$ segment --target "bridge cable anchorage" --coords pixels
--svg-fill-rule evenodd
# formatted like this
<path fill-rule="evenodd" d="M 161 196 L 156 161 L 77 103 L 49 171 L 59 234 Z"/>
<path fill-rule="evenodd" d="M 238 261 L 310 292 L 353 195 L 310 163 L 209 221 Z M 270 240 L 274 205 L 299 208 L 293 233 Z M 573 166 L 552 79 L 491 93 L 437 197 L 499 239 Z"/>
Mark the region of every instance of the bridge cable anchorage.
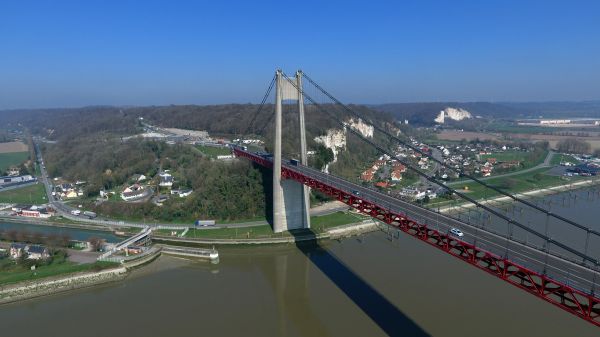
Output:
<path fill-rule="evenodd" d="M 307 94 L 292 81 L 287 75 L 283 74 L 284 78 L 299 91 L 303 94 L 303 96 L 307 99 L 324 114 L 328 115 L 343 127 L 345 127 L 352 133 L 366 143 L 377 149 L 380 153 L 385 154 L 397 160 L 408 168 L 409 168 L 419 175 L 432 182 L 438 185 L 449 192 L 457 195 L 461 198 L 470 202 L 492 214 L 536 236 L 553 244 L 558 247 L 583 259 L 583 261 L 589 261 L 593 264 L 598 264 L 598 260 L 579 251 L 565 244 L 549 238 L 543 234 L 522 224 L 519 222 L 506 216 L 500 212 L 478 202 L 465 194 L 455 190 L 422 171 L 414 167 L 406 161 L 362 135 L 358 130 L 339 119 L 329 111 L 313 100 L 311 96 Z"/>
<path fill-rule="evenodd" d="M 551 212 L 533 203 L 506 192 L 475 177 L 466 173 L 461 169 L 457 169 L 434 157 L 423 151 L 417 147 L 391 134 L 384 129 L 350 108 L 341 102 L 311 79 L 306 73 L 303 73 L 303 77 L 307 79 L 314 86 L 325 94 L 329 98 L 337 104 L 343 107 L 346 111 L 368 123 L 378 131 L 382 133 L 403 145 L 408 147 L 456 173 L 458 173 L 460 177 L 465 177 L 479 184 L 495 191 L 514 200 L 544 213 L 569 224 L 579 229 L 584 230 L 600 237 L 600 232 L 559 215 Z"/>
<path fill-rule="evenodd" d="M 244 132 L 241 134 L 242 136 L 247 135 L 253 126 L 257 118 L 261 112 L 272 90 L 274 86 L 276 77 L 274 75 L 267 90 L 257 110 L 250 121 L 250 122 Z"/>

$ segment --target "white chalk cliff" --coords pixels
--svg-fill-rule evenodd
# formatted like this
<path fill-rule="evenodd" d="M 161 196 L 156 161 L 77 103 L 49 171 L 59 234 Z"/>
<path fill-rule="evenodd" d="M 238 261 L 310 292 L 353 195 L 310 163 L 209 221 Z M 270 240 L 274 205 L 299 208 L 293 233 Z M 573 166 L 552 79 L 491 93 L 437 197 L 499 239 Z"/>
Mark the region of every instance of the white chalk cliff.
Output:
<path fill-rule="evenodd" d="M 319 143 L 332 150 L 334 157 L 332 163 L 336 163 L 339 152 L 346 148 L 346 143 L 347 131 L 345 126 L 343 129 L 331 129 L 327 130 L 326 134 L 321 136 L 315 137 L 314 140 Z M 351 119 L 345 123 L 347 127 L 351 127 L 357 130 L 365 137 L 372 138 L 374 131 L 374 127 L 365 123 L 360 119 L 357 120 Z M 323 169 L 324 172 L 328 172 L 329 163 Z"/>
<path fill-rule="evenodd" d="M 468 111 L 460 108 L 456 109 L 456 108 L 447 107 L 439 113 L 437 117 L 433 120 L 437 123 L 442 124 L 444 123 L 446 118 L 448 118 L 452 120 L 459 121 L 464 119 L 468 119 L 473 118 L 471 113 Z"/>

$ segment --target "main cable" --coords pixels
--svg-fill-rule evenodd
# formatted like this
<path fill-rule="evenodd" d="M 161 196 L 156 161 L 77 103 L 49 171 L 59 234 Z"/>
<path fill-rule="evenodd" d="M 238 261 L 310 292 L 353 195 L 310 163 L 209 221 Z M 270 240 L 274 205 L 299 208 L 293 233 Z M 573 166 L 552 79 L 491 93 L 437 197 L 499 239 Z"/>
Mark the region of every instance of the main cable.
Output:
<path fill-rule="evenodd" d="M 459 177 L 463 176 L 487 188 L 491 189 L 520 203 L 524 204 L 545 214 L 567 223 L 577 228 L 598 236 L 600 236 L 600 232 L 559 215 L 551 212 L 526 200 L 520 198 L 488 184 L 477 178 L 464 172 L 463 170 L 457 169 L 436 158 L 408 142 L 405 141 L 391 134 L 381 127 L 365 118 L 341 102 L 311 79 L 305 72 L 303 76 L 313 85 L 318 89 L 323 92 L 326 96 L 337 104 L 343 107 L 346 111 L 359 118 L 367 122 L 377 130 L 401 144 L 408 147 L 426 157 L 449 169 L 454 172 L 459 174 Z"/>
<path fill-rule="evenodd" d="M 274 86 L 275 82 L 276 76 L 274 76 L 271 81 L 269 86 L 259 106 L 253 117 L 250 121 L 247 127 L 243 133 L 240 135 L 244 136 L 247 135 L 250 130 L 254 124 L 255 121 L 258 116 L 262 110 L 264 105 L 270 94 Z"/>
<path fill-rule="evenodd" d="M 352 126 L 340 120 L 328 111 L 324 109 L 300 88 L 286 75 L 282 74 L 286 80 L 294 86 L 304 97 L 310 101 L 322 112 L 328 115 L 343 127 L 347 128 L 351 132 L 363 141 L 375 148 L 381 153 L 396 159 L 401 163 L 429 181 L 438 185 L 445 189 L 449 192 L 457 195 L 463 199 L 470 202 L 503 220 L 507 221 L 509 224 L 513 224 L 522 229 L 550 243 L 583 259 L 591 262 L 597 266 L 599 261 L 573 248 L 544 235 L 510 218 L 491 208 L 479 203 L 474 199 L 462 193 L 455 190 L 422 171 L 414 167 L 410 164 L 389 151 L 364 136 Z M 434 212 L 428 209 L 423 208 L 424 210 Z"/>

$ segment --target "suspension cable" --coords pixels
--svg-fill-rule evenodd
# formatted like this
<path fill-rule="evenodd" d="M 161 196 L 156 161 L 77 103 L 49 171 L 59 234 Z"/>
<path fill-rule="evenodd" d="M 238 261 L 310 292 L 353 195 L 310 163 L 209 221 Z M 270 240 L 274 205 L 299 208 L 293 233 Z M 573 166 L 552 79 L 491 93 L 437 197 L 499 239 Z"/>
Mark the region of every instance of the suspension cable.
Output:
<path fill-rule="evenodd" d="M 365 118 L 341 102 L 311 79 L 307 74 L 303 72 L 302 75 L 313 85 L 322 92 L 329 98 L 337 104 L 341 106 L 348 112 L 356 117 L 366 121 L 378 131 L 379 131 L 403 145 L 408 147 L 441 165 L 462 176 L 467 178 L 495 191 L 516 201 L 522 203 L 547 215 L 567 223 L 577 228 L 598 236 L 600 236 L 600 232 L 580 224 L 557 214 L 551 212 L 535 204 L 511 194 L 496 187 L 488 184 L 481 180 L 473 176 L 466 173 L 462 169 L 457 169 L 436 158 L 408 142 L 401 139 L 388 132 L 383 128 Z"/>
<path fill-rule="evenodd" d="M 247 135 L 250 130 L 254 124 L 255 121 L 258 116 L 262 110 L 264 105 L 270 94 L 273 88 L 275 83 L 276 77 L 274 76 L 271 81 L 269 86 L 257 110 L 248 125 L 244 132 L 241 134 L 242 136 Z"/>
<path fill-rule="evenodd" d="M 409 163 L 364 136 L 352 126 L 338 119 L 334 114 L 323 108 L 300 88 L 287 75 L 282 74 L 286 80 L 294 86 L 299 92 L 322 112 L 328 115 L 343 127 L 347 127 L 347 129 L 363 141 L 375 148 L 381 153 L 396 159 L 401 163 L 429 181 L 438 185 L 450 192 L 455 194 L 492 214 L 506 221 L 510 224 L 513 224 L 522 229 L 558 247 L 594 264 L 598 265 L 598 260 L 593 258 L 549 237 L 530 228 L 510 218 L 491 208 L 479 203 L 474 199 L 462 193 L 455 190 L 422 171 L 414 167 Z"/>

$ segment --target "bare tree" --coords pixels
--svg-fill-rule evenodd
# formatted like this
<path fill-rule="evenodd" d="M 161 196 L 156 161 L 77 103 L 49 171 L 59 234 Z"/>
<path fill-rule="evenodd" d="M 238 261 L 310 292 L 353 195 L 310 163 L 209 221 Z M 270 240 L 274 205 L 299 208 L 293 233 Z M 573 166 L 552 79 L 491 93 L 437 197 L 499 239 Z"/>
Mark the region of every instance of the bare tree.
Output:
<path fill-rule="evenodd" d="M 45 243 L 50 247 L 56 247 L 58 244 L 59 240 L 57 235 L 52 233 L 46 237 Z"/>
<path fill-rule="evenodd" d="M 9 240 L 12 241 L 17 241 L 18 233 L 18 231 L 12 229 L 8 231 L 6 235 Z"/>
<path fill-rule="evenodd" d="M 27 242 L 30 241 L 31 236 L 29 231 L 25 230 L 21 230 L 23 231 L 17 231 L 17 241 L 23 242 Z"/>
<path fill-rule="evenodd" d="M 91 247 L 92 251 L 97 251 L 101 249 L 104 243 L 104 239 L 102 239 L 98 237 L 90 237 L 88 240 L 89 243 Z"/>
<path fill-rule="evenodd" d="M 41 232 L 36 231 L 31 234 L 31 242 L 37 244 L 42 243 L 44 242 L 44 238 Z"/>
<path fill-rule="evenodd" d="M 59 238 L 59 245 L 63 247 L 68 247 L 69 244 L 71 240 L 71 236 L 69 234 L 63 233 Z"/>

